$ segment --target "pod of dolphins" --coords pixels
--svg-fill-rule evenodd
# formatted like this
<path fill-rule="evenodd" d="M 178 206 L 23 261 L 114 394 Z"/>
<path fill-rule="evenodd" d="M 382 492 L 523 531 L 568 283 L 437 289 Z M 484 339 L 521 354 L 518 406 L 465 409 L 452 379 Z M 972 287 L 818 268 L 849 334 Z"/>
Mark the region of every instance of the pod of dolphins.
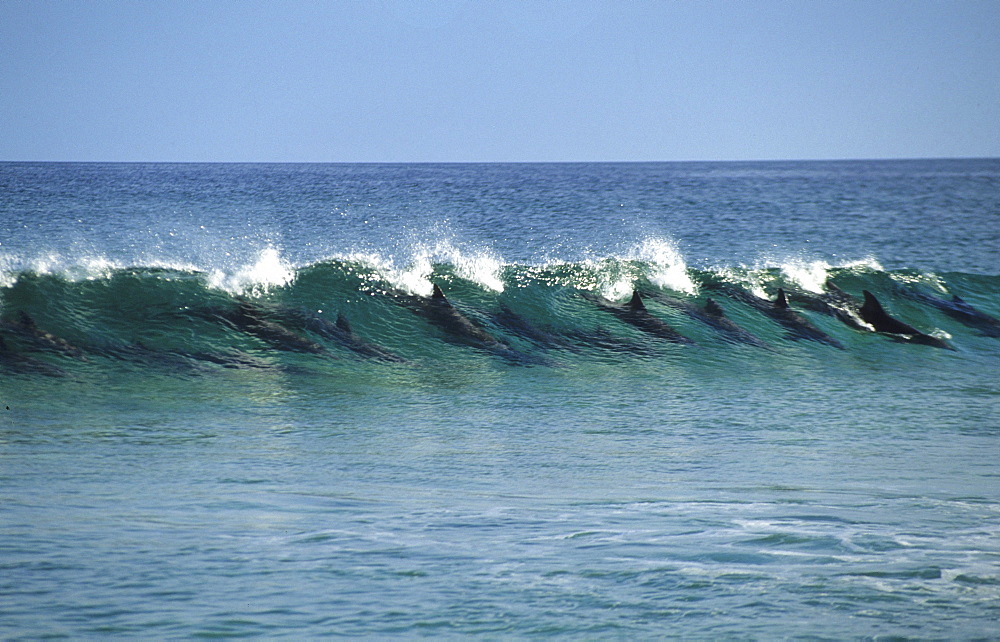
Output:
<path fill-rule="evenodd" d="M 895 341 L 955 350 L 950 343 L 892 316 L 869 290 L 863 290 L 860 302 L 828 280 L 825 293 L 787 292 L 779 288 L 773 301 L 731 284 L 712 284 L 705 287 L 758 311 L 782 327 L 788 339 L 812 341 L 842 350 L 845 346 L 792 308 L 788 299 L 804 308 L 836 318 L 854 331 L 881 334 Z M 346 318 L 340 313 L 335 323 L 312 312 L 277 306 L 266 307 L 240 298 L 233 307 L 190 310 L 185 313 L 253 337 L 275 350 L 334 357 L 326 346 L 309 338 L 309 334 L 334 342 L 362 358 L 398 363 L 406 359 L 357 335 Z M 621 321 L 652 337 L 672 344 L 689 345 L 696 343 L 650 311 L 644 300 L 652 300 L 681 312 L 711 328 L 724 341 L 773 350 L 771 346 L 727 317 L 721 305 L 711 297 L 701 304 L 653 292 L 635 292 L 627 303 L 619 304 L 585 292 L 580 295 Z M 430 297 L 396 292 L 390 294 L 393 300 L 441 331 L 443 340 L 490 353 L 512 363 L 527 365 L 548 363 L 544 359 L 521 352 L 455 306 L 436 283 Z M 58 376 L 66 372 L 25 352 L 47 352 L 87 362 L 87 352 L 44 330 L 23 310 L 8 319 L 0 319 L 0 370 Z M 579 344 L 641 354 L 653 354 L 603 330 L 559 332 L 540 328 L 505 306 L 492 319 L 494 324 L 542 348 L 575 349 Z M 173 361 L 177 364 L 204 361 L 232 368 L 268 367 L 256 357 L 234 350 L 217 353 L 177 352 L 159 353 L 138 342 L 126 345 L 107 345 L 89 348 L 89 353 L 123 359 Z M 1000 320 L 977 310 L 957 296 L 948 300 L 906 288 L 900 293 L 937 309 L 986 336 L 1000 338 Z"/>

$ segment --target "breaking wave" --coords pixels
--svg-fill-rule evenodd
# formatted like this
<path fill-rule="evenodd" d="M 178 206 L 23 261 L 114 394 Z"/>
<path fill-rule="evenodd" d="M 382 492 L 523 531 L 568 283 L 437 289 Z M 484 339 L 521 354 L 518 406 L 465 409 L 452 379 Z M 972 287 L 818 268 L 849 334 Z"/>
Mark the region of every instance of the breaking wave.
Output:
<path fill-rule="evenodd" d="M 207 367 L 256 368 L 281 358 L 414 363 L 468 354 L 494 356 L 522 365 L 569 364 L 581 359 L 675 358 L 697 360 L 701 348 L 729 350 L 825 350 L 793 337 L 734 292 L 772 299 L 781 287 L 806 319 L 849 349 L 870 350 L 869 337 L 795 301 L 823 291 L 831 283 L 858 298 L 865 289 L 873 292 L 889 309 L 930 335 L 953 341 L 959 350 L 994 345 L 975 330 L 926 303 L 958 296 L 987 315 L 1000 313 L 1000 277 L 954 273 L 942 274 L 884 270 L 874 258 L 837 267 L 821 262 L 794 262 L 767 267 L 688 268 L 674 245 L 651 239 L 623 257 L 533 265 L 504 263 L 487 253 L 470 256 L 445 243 L 403 263 L 382 255 L 357 253 L 295 268 L 272 246 L 260 251 L 254 261 L 224 269 L 200 270 L 188 265 L 125 266 L 93 258 L 69 263 L 55 256 L 21 263 L 7 259 L 0 280 L 0 363 L 6 372 L 61 374 L 77 362 L 126 361 Z M 698 346 L 686 351 L 613 314 L 636 290 L 642 293 L 649 313 Z M 452 308 L 490 340 L 454 341 L 453 330 L 419 314 L 438 285 Z M 697 314 L 711 297 L 745 335 L 720 333 Z M 751 335 L 755 341 L 733 341 Z"/>

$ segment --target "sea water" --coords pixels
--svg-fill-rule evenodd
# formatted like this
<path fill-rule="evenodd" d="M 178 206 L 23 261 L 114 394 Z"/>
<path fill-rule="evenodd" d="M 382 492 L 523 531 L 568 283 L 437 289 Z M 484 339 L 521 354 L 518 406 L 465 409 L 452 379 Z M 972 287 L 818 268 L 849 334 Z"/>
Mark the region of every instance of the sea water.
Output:
<path fill-rule="evenodd" d="M 986 316 L 1000 317 L 1000 160 L 866 162 L 390 165 L 0 164 L 0 637 L 445 637 L 726 638 L 995 638 L 1000 628 L 1000 339 L 929 304 L 958 296 Z M 937 347 L 852 328 L 805 304 L 836 286 L 858 301 L 868 289 L 891 314 L 941 343 Z M 774 301 L 780 287 L 794 310 L 832 342 L 805 339 L 747 302 Z M 632 292 L 640 291 L 647 312 L 686 339 L 672 342 L 627 322 Z M 711 297 L 746 334 L 727 335 L 695 315 Z"/>

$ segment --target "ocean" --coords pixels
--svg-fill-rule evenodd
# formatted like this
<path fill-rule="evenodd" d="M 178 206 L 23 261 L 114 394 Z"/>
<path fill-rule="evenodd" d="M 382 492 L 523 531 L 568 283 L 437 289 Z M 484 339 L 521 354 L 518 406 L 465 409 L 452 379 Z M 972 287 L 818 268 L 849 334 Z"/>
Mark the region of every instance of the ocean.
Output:
<path fill-rule="evenodd" d="M 0 164 L 0 638 L 326 637 L 971 639 L 1000 637 L 1000 182 L 1000 159 L 811 162 L 504 164 Z"/>

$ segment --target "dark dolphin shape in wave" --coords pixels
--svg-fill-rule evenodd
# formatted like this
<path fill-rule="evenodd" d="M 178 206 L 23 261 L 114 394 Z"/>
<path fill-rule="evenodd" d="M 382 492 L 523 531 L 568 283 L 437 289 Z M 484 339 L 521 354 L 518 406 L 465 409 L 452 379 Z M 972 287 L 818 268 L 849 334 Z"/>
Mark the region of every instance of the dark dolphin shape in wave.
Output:
<path fill-rule="evenodd" d="M 56 336 L 39 328 L 34 320 L 29 314 L 22 310 L 18 314 L 16 320 L 0 322 L 0 327 L 30 344 L 36 349 L 50 352 L 54 352 L 83 361 L 88 360 L 81 349 L 71 344 L 64 339 Z"/>
<path fill-rule="evenodd" d="M 955 294 L 950 301 L 922 292 L 901 288 L 900 292 L 904 295 L 930 305 L 938 309 L 967 326 L 980 331 L 984 336 L 1000 338 L 1000 320 L 978 310 Z"/>
<path fill-rule="evenodd" d="M 484 329 L 452 305 L 438 285 L 434 283 L 431 297 L 404 295 L 398 295 L 397 299 L 405 302 L 412 311 L 444 331 L 448 341 L 486 351 L 502 358 L 511 363 L 519 365 L 551 365 L 548 361 L 516 350 Z"/>
<path fill-rule="evenodd" d="M 305 310 L 283 307 L 274 311 L 274 315 L 284 323 L 327 339 L 331 340 L 361 356 L 383 361 L 402 363 L 405 359 L 380 346 L 367 341 L 355 333 L 349 322 L 342 313 L 338 313 L 337 320 L 333 323 L 321 316 Z"/>
<path fill-rule="evenodd" d="M 417 296 L 407 297 L 411 309 L 417 314 L 446 332 L 450 340 L 454 342 L 490 351 L 510 349 L 508 345 L 492 335 L 474 322 L 452 305 L 438 285 L 434 283 L 432 297 Z"/>
<path fill-rule="evenodd" d="M 634 290 L 632 297 L 629 302 L 621 306 L 610 304 L 597 300 L 599 305 L 613 314 L 622 321 L 650 335 L 673 343 L 686 344 L 694 344 L 695 342 L 679 333 L 676 329 L 650 313 L 647 309 L 638 291 Z"/>
<path fill-rule="evenodd" d="M 245 301 L 240 301 L 235 310 L 223 310 L 215 312 L 215 316 L 219 317 L 240 331 L 260 339 L 277 349 L 294 352 L 328 355 L 327 349 L 315 342 L 294 332 L 275 322 L 265 318 L 266 314 L 263 310 Z"/>
<path fill-rule="evenodd" d="M 342 314 L 338 314 L 336 322 L 331 329 L 329 322 L 324 319 L 320 319 L 324 324 L 324 330 L 321 334 L 337 341 L 345 347 L 360 355 L 382 361 L 400 363 L 407 362 L 403 358 L 379 346 L 366 341 L 357 335 L 346 318 Z"/>
<path fill-rule="evenodd" d="M 727 295 L 740 301 L 756 309 L 784 327 L 789 338 L 796 340 L 802 339 L 814 341 L 840 349 L 845 349 L 841 343 L 821 330 L 800 314 L 790 309 L 784 290 L 779 288 L 776 300 L 773 302 L 756 296 L 740 288 L 733 286 L 719 286 Z"/>
<path fill-rule="evenodd" d="M 711 298 L 707 299 L 704 306 L 662 295 L 646 295 L 684 312 L 692 318 L 712 328 L 727 342 L 751 345 L 766 349 L 772 349 L 768 344 L 738 325 L 726 316 L 722 307 Z"/>
<path fill-rule="evenodd" d="M 493 317 L 495 322 L 510 332 L 539 346 L 546 349 L 553 348 L 564 348 L 570 345 L 563 337 L 536 326 L 527 319 L 514 311 L 504 304 Z"/>
<path fill-rule="evenodd" d="M 614 336 L 602 329 L 588 331 L 576 330 L 556 332 L 536 327 L 527 319 L 504 305 L 495 317 L 497 323 L 516 335 L 521 337 L 544 349 L 563 349 L 578 353 L 583 348 L 595 348 L 620 353 L 625 353 L 648 357 L 658 356 L 656 352 L 645 345 Z"/>
<path fill-rule="evenodd" d="M 176 352 L 176 354 L 187 358 L 219 365 L 226 368 L 235 369 L 276 369 L 273 365 L 238 350 L 229 350 L 217 353 L 205 352 Z"/>
<path fill-rule="evenodd" d="M 863 319 L 874 327 L 876 332 L 894 335 L 900 340 L 911 343 L 931 346 L 955 351 L 955 348 L 942 339 L 926 334 L 907 324 L 890 316 L 871 292 L 863 289 L 864 303 L 860 309 L 860 313 Z"/>
<path fill-rule="evenodd" d="M 734 343 L 742 343 L 766 349 L 772 349 L 767 343 L 741 327 L 727 317 L 722 307 L 711 298 L 707 298 L 704 308 L 698 310 L 698 314 L 694 317 L 716 330 L 724 339 Z"/>
<path fill-rule="evenodd" d="M 14 373 L 30 375 L 35 374 L 53 377 L 61 377 L 67 374 L 64 370 L 41 360 L 17 352 L 9 346 L 3 336 L 0 336 L 0 369 Z"/>
<path fill-rule="evenodd" d="M 860 313 L 860 307 L 853 297 L 828 280 L 826 283 L 827 291 L 821 294 L 798 292 L 789 293 L 789 298 L 801 304 L 808 309 L 836 318 L 849 327 L 862 332 L 872 332 L 876 330 L 863 319 Z"/>
<path fill-rule="evenodd" d="M 804 317 L 790 308 L 784 290 L 779 287 L 776 299 L 771 306 L 765 313 L 788 330 L 793 338 L 801 338 L 826 344 L 839 349 L 845 349 L 841 343 L 815 326 Z"/>

